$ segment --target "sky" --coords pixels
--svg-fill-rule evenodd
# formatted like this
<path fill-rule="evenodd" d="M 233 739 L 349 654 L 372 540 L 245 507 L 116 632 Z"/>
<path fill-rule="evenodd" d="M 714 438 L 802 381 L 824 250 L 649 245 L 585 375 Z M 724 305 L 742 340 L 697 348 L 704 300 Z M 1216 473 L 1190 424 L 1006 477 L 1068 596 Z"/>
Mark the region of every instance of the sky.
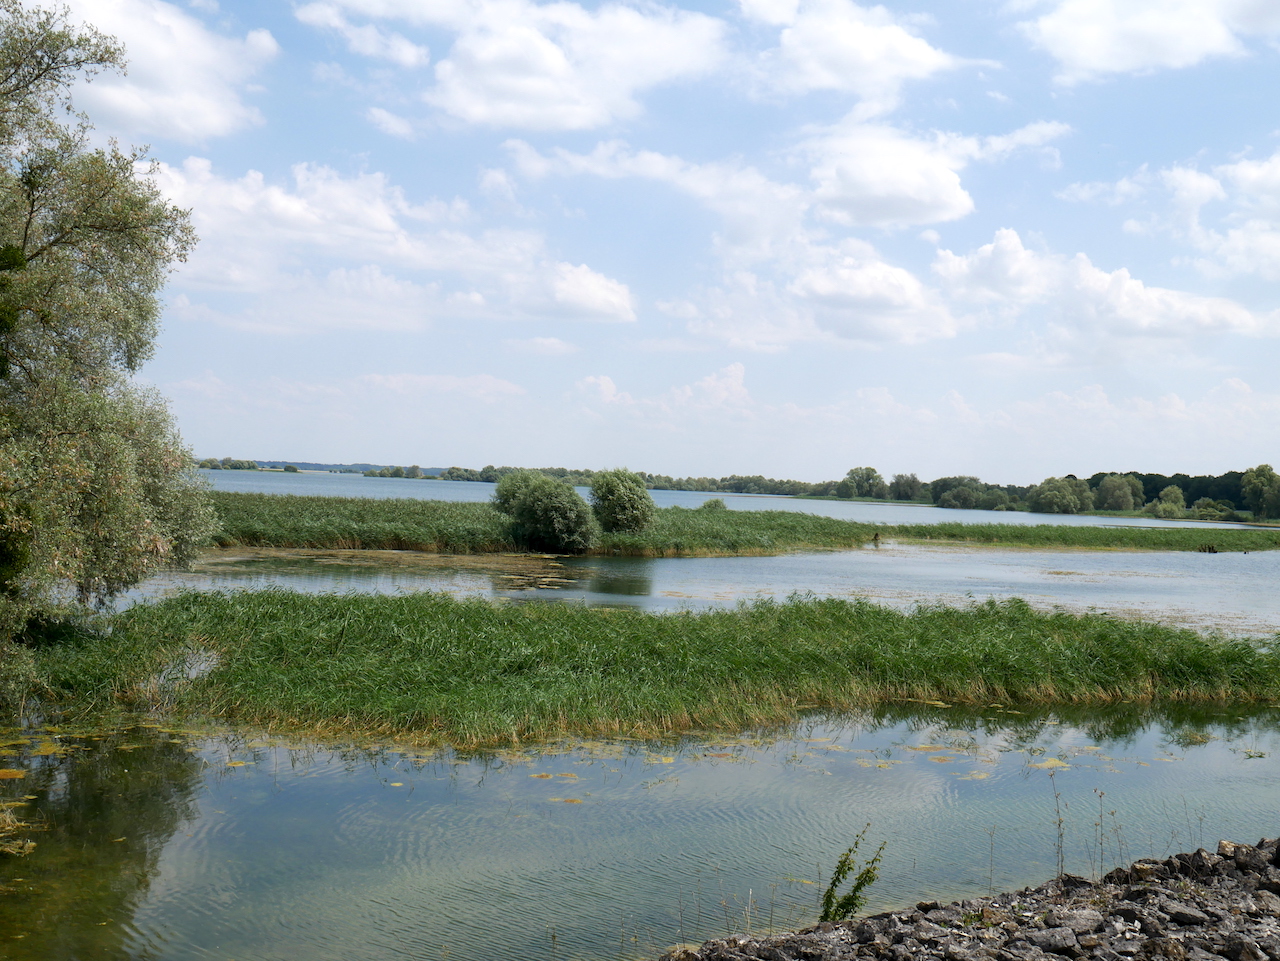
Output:
<path fill-rule="evenodd" d="M 128 75 L 103 75 L 73 92 L 103 138 L 149 145 L 160 190 L 190 213 L 201 243 L 169 279 L 156 355 L 139 377 L 161 389 L 196 456 L 399 464 L 618 467 L 682 476 L 753 474 L 819 481 L 861 465 L 928 478 L 962 473 L 1009 485 L 1098 471 L 1217 473 L 1280 461 L 1280 10 L 1274 0 L 914 0 L 874 6 L 843 0 L 703 0 L 680 3 L 500 0 L 72 0 L 71 11 L 127 46 Z"/>

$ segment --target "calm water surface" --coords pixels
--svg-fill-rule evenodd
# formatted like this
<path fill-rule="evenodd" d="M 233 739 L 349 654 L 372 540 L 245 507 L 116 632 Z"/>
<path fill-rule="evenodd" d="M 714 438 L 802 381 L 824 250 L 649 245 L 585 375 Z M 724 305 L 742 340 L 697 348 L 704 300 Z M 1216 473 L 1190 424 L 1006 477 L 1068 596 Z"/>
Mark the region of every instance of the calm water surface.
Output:
<path fill-rule="evenodd" d="M 1163 520 L 1151 518 L 1118 518 L 1072 515 L 942 509 L 929 505 L 884 502 L 848 502 L 778 496 L 672 491 L 650 491 L 658 507 L 680 506 L 694 508 L 712 498 L 721 498 L 731 510 L 787 510 L 868 523 L 902 524 L 961 523 L 1049 524 L 1086 526 L 1197 527 L 1241 527 L 1247 525 Z M 410 480 L 399 478 L 367 478 L 359 474 L 301 472 L 200 470 L 216 490 L 321 496 L 361 497 L 378 499 L 403 498 L 468 502 L 489 502 L 496 485 L 480 482 Z M 589 489 L 580 487 L 576 489 L 586 497 Z"/>
<path fill-rule="evenodd" d="M 1058 816 L 1062 816 L 1066 868 L 1088 876 L 1122 861 L 1275 834 L 1275 786 L 1280 767 L 1277 715 L 1145 717 L 1114 713 L 1032 717 L 992 705 L 976 714 L 924 707 L 910 715 L 820 719 L 786 732 L 670 742 L 598 741 L 475 756 L 423 753 L 394 748 L 303 745 L 224 730 L 182 731 L 150 726 L 115 731 L 29 730 L 4 736 L 0 794 L 9 808 L 41 827 L 28 857 L 0 859 L 0 956 L 13 959 L 520 959 L 653 957 L 673 943 L 809 923 L 835 859 L 867 823 L 870 845 L 887 844 L 871 909 L 905 905 L 929 896 L 947 900 L 1037 883 L 1055 873 Z"/>
<path fill-rule="evenodd" d="M 192 573 L 166 573 L 150 580 L 129 596 L 128 602 L 181 589 L 235 589 L 280 586 L 309 592 L 348 591 L 391 593 L 431 590 L 466 596 L 577 602 L 601 606 L 633 606 L 655 611 L 720 606 L 763 597 L 782 600 L 794 593 L 866 598 L 905 609 L 918 604 L 963 604 L 989 598 L 1023 597 L 1035 606 L 1107 611 L 1231 633 L 1270 635 L 1280 630 L 1280 551 L 1243 553 L 1147 552 L 1006 549 L 983 547 L 884 544 L 859 550 L 760 557 L 696 558 L 545 558 L 525 556 L 464 556 L 375 551 L 228 550 L 208 554 Z"/>

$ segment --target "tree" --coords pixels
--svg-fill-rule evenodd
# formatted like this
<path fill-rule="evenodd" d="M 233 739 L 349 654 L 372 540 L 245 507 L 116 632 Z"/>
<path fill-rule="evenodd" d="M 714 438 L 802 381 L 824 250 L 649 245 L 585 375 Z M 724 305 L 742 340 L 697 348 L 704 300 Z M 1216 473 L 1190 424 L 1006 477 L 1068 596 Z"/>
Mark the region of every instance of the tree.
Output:
<path fill-rule="evenodd" d="M 1143 502 L 1144 494 L 1141 481 L 1136 476 L 1111 474 L 1101 479 L 1095 492 L 1095 502 L 1099 510 L 1112 511 L 1131 511 Z"/>
<path fill-rule="evenodd" d="M 886 499 L 889 495 L 889 488 L 877 470 L 871 467 L 859 467 L 849 470 L 846 476 L 836 487 L 836 496 L 841 497 L 856 497 Z"/>
<path fill-rule="evenodd" d="M 1144 512 L 1160 518 L 1171 519 L 1184 517 L 1187 513 L 1184 495 L 1182 489 L 1175 485 L 1168 485 L 1161 491 L 1159 495 L 1143 508 Z"/>
<path fill-rule="evenodd" d="M 1253 513 L 1255 519 L 1280 518 L 1280 478 L 1270 464 L 1262 464 L 1245 472 L 1241 482 L 1241 492 L 1245 504 Z"/>
<path fill-rule="evenodd" d="M 1032 488 L 1027 495 L 1027 501 L 1031 511 L 1041 513 L 1052 513 L 1073 514 L 1082 513 L 1093 509 L 1094 499 L 1087 481 L 1068 476 L 1059 478 L 1047 478 L 1039 485 Z"/>
<path fill-rule="evenodd" d="M 958 487 L 968 487 L 976 493 L 981 493 L 986 489 L 986 485 L 978 478 L 974 476 L 962 475 L 939 478 L 928 484 L 930 496 L 934 504 L 940 505 L 943 497 L 946 493 Z"/>
<path fill-rule="evenodd" d="M 149 177 L 141 153 L 91 147 L 87 120 L 69 112 L 69 89 L 76 80 L 123 64 L 121 48 L 92 28 L 74 26 L 66 11 L 27 8 L 18 0 L 0 0 L 0 640 L 12 636 L 31 622 L 68 612 L 67 586 L 80 604 L 104 601 L 163 566 L 188 562 L 212 528 L 212 514 L 200 479 L 161 398 L 129 380 L 152 353 L 159 313 L 158 296 L 171 265 L 184 258 L 195 239 L 186 213 L 168 204 Z"/>
<path fill-rule="evenodd" d="M 651 523 L 655 508 L 652 498 L 640 477 L 625 468 L 596 473 L 593 477 L 590 486 L 593 511 L 603 530 L 607 532 L 638 532 L 644 529 Z"/>
<path fill-rule="evenodd" d="M 512 518 L 514 538 L 530 549 L 552 553 L 573 554 L 582 553 L 589 549 L 594 539 L 595 526 L 591 509 L 571 486 L 534 471 L 517 471 L 506 476 L 498 483 L 493 499 L 494 507 Z"/>
<path fill-rule="evenodd" d="M 889 484 L 889 495 L 893 500 L 906 501 L 914 501 L 922 495 L 923 484 L 913 472 L 909 474 L 895 474 Z"/>

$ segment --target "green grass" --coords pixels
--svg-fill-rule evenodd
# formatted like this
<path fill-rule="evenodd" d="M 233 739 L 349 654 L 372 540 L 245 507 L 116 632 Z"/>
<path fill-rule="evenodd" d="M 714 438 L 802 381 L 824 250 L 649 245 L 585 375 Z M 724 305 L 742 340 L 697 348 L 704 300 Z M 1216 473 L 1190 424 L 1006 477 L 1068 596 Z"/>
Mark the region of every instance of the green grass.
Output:
<path fill-rule="evenodd" d="M 773 554 L 796 550 L 845 549 L 867 544 L 878 531 L 882 537 L 1029 547 L 1068 547 L 1194 551 L 1211 544 L 1219 551 L 1262 550 L 1280 548 L 1280 530 L 1239 530 L 1200 528 L 1147 528 L 943 523 L 927 525 L 871 525 L 792 511 L 715 511 L 663 508 L 656 511 L 653 526 L 640 534 L 603 534 L 592 553 L 629 556 L 701 556 L 723 554 Z M 241 546 L 330 549 L 391 549 L 454 553 L 488 553 L 520 550 L 511 535 L 510 520 L 487 503 L 463 503 L 409 499 L 369 499 L 212 492 L 220 523 L 214 541 L 222 547 Z"/>
<path fill-rule="evenodd" d="M 963 703 L 1264 702 L 1280 697 L 1280 654 L 1270 645 L 1203 636 L 1191 631 L 1098 615 L 1036 612 L 1020 601 L 903 613 L 860 601 L 801 599 L 721 610 L 664 614 L 552 604 L 503 605 L 432 594 L 398 596 L 308 595 L 276 590 L 238 594 L 189 593 L 115 615 L 111 630 L 39 648 L 35 665 L 51 701 L 92 713 L 114 705 L 172 706 L 177 712 L 299 731 L 401 735 L 461 745 L 549 738 L 565 734 L 646 736 L 690 730 L 735 730 L 793 720 L 807 710 L 841 711 L 910 699 Z M 192 651 L 216 654 L 221 664 L 206 676 L 168 689 L 155 678 Z"/>
<path fill-rule="evenodd" d="M 1042 525 L 937 523 L 885 527 L 883 536 L 919 541 L 936 541 L 1049 548 L 1134 549 L 1182 551 L 1197 551 L 1209 546 L 1221 552 L 1270 550 L 1280 548 L 1280 530 L 1191 527 L 1182 528 L 1099 527 L 1068 525 Z"/>

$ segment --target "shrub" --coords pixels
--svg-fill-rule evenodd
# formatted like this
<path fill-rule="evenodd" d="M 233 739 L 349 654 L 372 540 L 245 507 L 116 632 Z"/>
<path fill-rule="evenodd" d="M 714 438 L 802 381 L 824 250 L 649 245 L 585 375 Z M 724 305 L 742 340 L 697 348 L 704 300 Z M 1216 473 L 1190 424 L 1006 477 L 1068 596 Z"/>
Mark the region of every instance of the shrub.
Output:
<path fill-rule="evenodd" d="M 595 534 L 595 526 L 591 509 L 572 487 L 533 471 L 521 471 L 509 475 L 500 482 L 494 494 L 494 506 L 513 518 L 513 534 L 516 540 L 533 550 L 569 554 L 582 553 L 590 548 Z"/>
<path fill-rule="evenodd" d="M 591 499 L 595 516 L 605 532 L 635 533 L 644 530 L 652 521 L 655 508 L 652 498 L 640 477 L 625 468 L 596 473 L 591 482 Z"/>
<path fill-rule="evenodd" d="M 711 512 L 727 511 L 728 509 L 726 504 L 722 498 L 711 498 L 699 505 L 697 510 Z"/>
<path fill-rule="evenodd" d="M 492 503 L 497 510 L 507 515 L 514 516 L 516 505 L 524 495 L 529 486 L 545 477 L 540 472 L 518 468 L 500 479 L 497 483 L 492 499 Z"/>

